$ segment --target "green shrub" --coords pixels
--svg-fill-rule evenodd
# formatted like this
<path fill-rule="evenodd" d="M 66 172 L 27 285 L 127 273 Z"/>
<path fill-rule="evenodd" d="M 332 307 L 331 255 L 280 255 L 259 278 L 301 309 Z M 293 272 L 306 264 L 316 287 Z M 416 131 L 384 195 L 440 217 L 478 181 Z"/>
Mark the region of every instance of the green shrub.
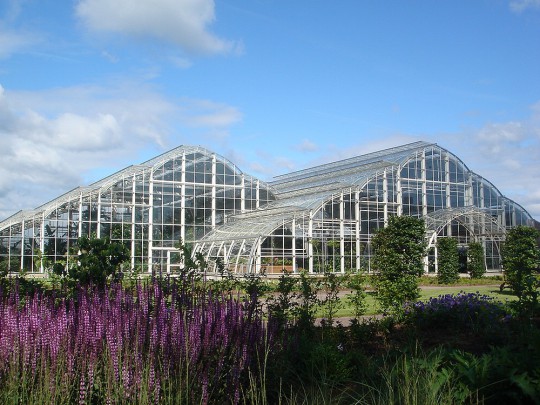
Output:
<path fill-rule="evenodd" d="M 455 284 L 459 279 L 459 253 L 456 239 L 448 237 L 438 239 L 437 245 L 438 255 L 438 273 L 437 275 L 439 283 L 444 284 Z"/>
<path fill-rule="evenodd" d="M 300 273 L 298 284 L 299 291 L 298 296 L 298 305 L 294 308 L 293 312 L 296 319 L 296 326 L 302 331 L 306 332 L 311 331 L 314 325 L 316 311 L 320 305 L 320 301 L 317 295 L 317 293 L 320 288 L 320 282 L 316 279 L 310 276 L 307 272 L 304 271 Z"/>
<path fill-rule="evenodd" d="M 540 232 L 534 228 L 523 226 L 519 226 L 510 230 L 508 233 L 502 249 L 502 256 L 505 276 L 506 280 L 518 297 L 518 304 L 523 315 L 532 316 L 538 309 L 539 304 L 538 298 L 540 282 L 537 276 L 540 263 L 540 252 L 537 241 L 540 236 Z"/>
<path fill-rule="evenodd" d="M 367 308 L 367 304 L 366 299 L 367 295 L 365 291 L 366 278 L 364 274 L 360 273 L 350 273 L 348 280 L 348 286 L 353 291 L 345 297 L 347 301 L 351 306 L 353 311 L 353 315 L 356 320 L 366 313 Z"/>
<path fill-rule="evenodd" d="M 423 273 L 423 259 L 426 253 L 425 228 L 423 220 L 407 216 L 397 217 L 389 218 L 387 227 L 379 229 L 372 239 L 372 246 L 374 250 L 373 265 L 378 274 L 374 279 L 374 286 L 376 290 L 376 297 L 384 311 L 395 313 L 401 312 L 404 302 L 416 300 L 419 296 L 418 279 Z"/>
<path fill-rule="evenodd" d="M 121 267 L 122 263 L 129 259 L 129 252 L 123 243 L 115 242 L 111 242 L 108 238 L 82 237 L 77 240 L 76 246 L 72 250 L 72 254 L 74 259 L 69 267 L 61 263 L 56 263 L 53 267 L 53 273 L 58 276 L 65 277 L 73 283 L 79 283 L 83 285 L 87 285 L 91 284 L 101 287 L 105 286 L 107 280 L 121 278 Z"/>
<path fill-rule="evenodd" d="M 292 318 L 295 310 L 298 304 L 295 299 L 296 299 L 295 288 L 298 280 L 292 277 L 288 272 L 284 272 L 280 277 L 276 286 L 274 294 L 269 296 L 266 301 L 269 317 L 277 324 L 279 329 L 284 329 Z"/>
<path fill-rule="evenodd" d="M 472 242 L 468 244 L 467 257 L 467 270 L 471 278 L 476 279 L 482 278 L 485 274 L 486 270 L 484 249 L 481 243 L 477 242 Z"/>

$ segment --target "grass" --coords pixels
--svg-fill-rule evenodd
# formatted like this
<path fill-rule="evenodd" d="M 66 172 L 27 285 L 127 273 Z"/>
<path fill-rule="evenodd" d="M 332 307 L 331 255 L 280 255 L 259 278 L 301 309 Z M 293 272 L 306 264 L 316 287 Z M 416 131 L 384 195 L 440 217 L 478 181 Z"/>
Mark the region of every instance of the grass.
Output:
<path fill-rule="evenodd" d="M 500 292 L 498 285 L 494 285 L 493 281 L 488 285 L 457 285 L 453 286 L 441 285 L 425 285 L 421 286 L 420 300 L 425 301 L 432 297 L 436 297 L 440 295 L 452 294 L 456 294 L 461 291 L 468 293 L 477 293 L 490 296 L 501 302 L 512 301 L 517 300 L 517 297 L 511 292 L 507 290 Z M 372 315 L 380 314 L 381 312 L 373 292 L 368 292 L 366 298 L 367 310 L 365 315 L 369 316 Z M 341 299 L 341 307 L 337 312 L 336 317 L 353 317 L 353 312 L 352 308 L 344 296 Z M 322 316 L 322 311 L 318 311 L 317 316 Z"/>
<path fill-rule="evenodd" d="M 455 284 L 450 285 L 452 286 L 457 286 L 464 285 L 462 286 L 471 285 L 500 285 L 503 281 L 503 276 L 488 276 L 478 279 L 472 279 L 469 277 L 460 277 Z M 433 285 L 437 286 L 441 286 L 436 276 L 425 276 L 420 277 L 419 282 L 421 286 Z"/>

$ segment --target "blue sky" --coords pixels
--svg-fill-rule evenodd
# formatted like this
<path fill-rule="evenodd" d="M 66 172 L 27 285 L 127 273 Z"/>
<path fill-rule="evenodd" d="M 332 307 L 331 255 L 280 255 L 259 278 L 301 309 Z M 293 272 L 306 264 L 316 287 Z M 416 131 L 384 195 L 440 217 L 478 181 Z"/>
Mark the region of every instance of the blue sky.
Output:
<path fill-rule="evenodd" d="M 76 186 L 87 184 L 131 164 L 139 163 L 180 144 L 202 145 L 232 160 L 244 171 L 268 181 L 274 175 L 417 140 L 433 141 L 455 153 L 473 170 L 494 183 L 504 194 L 521 204 L 540 220 L 540 0 L 366 1 L 278 0 L 1 0 L 0 11 L 0 218 L 37 206 Z"/>

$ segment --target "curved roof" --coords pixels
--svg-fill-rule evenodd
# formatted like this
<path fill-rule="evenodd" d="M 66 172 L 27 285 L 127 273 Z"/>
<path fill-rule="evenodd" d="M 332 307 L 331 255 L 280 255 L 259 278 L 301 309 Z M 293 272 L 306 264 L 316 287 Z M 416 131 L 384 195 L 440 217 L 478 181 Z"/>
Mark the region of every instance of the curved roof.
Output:
<path fill-rule="evenodd" d="M 180 157 L 184 154 L 199 154 L 205 159 L 209 157 L 214 156 L 221 162 L 234 169 L 235 173 L 243 175 L 248 180 L 255 178 L 242 172 L 236 165 L 226 158 L 199 146 L 182 145 L 138 165 L 132 165 L 93 183 L 88 186 L 77 187 L 50 201 L 32 210 L 26 210 L 20 211 L 0 222 L 0 230 L 4 229 L 12 225 L 28 220 L 38 220 L 44 216 L 46 216 L 58 207 L 84 196 L 102 192 L 110 188 L 120 180 L 133 176 L 144 175 L 150 175 L 151 172 L 169 161 Z M 185 165 L 192 165 L 198 162 L 195 160 L 188 160 Z M 260 185 L 270 188 L 266 182 L 260 181 Z"/>
<path fill-rule="evenodd" d="M 429 146 L 434 146 L 437 144 L 419 141 L 404 145 L 362 155 L 331 163 L 325 164 L 274 177 L 276 180 L 270 183 L 281 190 L 287 183 L 290 187 L 293 184 L 308 183 L 321 176 L 326 176 L 331 174 L 335 177 L 339 177 L 346 174 L 350 168 L 354 172 L 369 170 L 371 165 L 375 165 L 377 168 L 403 164 L 410 158 L 411 152 L 415 152 Z"/>
<path fill-rule="evenodd" d="M 491 214 L 490 209 L 484 209 L 473 206 L 448 208 L 435 211 L 424 217 L 426 228 L 426 232 L 431 232 L 438 233 L 445 226 L 453 220 L 460 222 L 472 232 L 475 236 L 484 236 L 486 231 L 489 230 L 488 234 L 492 236 L 497 236 L 501 237 L 505 234 L 505 230 Z"/>
<path fill-rule="evenodd" d="M 410 159 L 412 153 L 434 144 L 420 141 L 405 145 L 359 156 L 287 174 L 275 177 L 275 181 L 268 183 L 275 189 L 279 196 L 278 200 L 292 198 L 303 195 L 311 194 L 319 192 L 332 194 L 342 189 L 353 186 L 361 186 L 368 180 L 387 168 L 394 166 L 400 166 Z"/>
<path fill-rule="evenodd" d="M 251 239 L 269 234 L 280 226 L 285 221 L 291 221 L 294 217 L 305 216 L 312 210 L 318 209 L 333 196 L 344 191 L 363 187 L 369 180 L 389 169 L 402 167 L 410 160 L 416 158 L 418 153 L 429 147 L 435 147 L 450 156 L 475 178 L 486 183 L 502 197 L 506 199 L 498 189 L 485 179 L 471 171 L 459 158 L 447 150 L 434 143 L 420 141 L 412 143 L 306 169 L 278 176 L 269 185 L 275 190 L 276 200 L 265 205 L 263 209 L 248 213 L 231 217 L 230 222 L 220 226 L 205 236 L 202 241 L 241 239 Z"/>
<path fill-rule="evenodd" d="M 304 210 L 297 210 L 286 208 L 264 209 L 241 214 L 235 215 L 233 220 L 217 227 L 202 238 L 202 242 L 209 241 L 216 241 L 246 239 L 254 239 L 262 236 L 271 234 L 276 229 L 282 225 L 284 221 L 290 221 L 296 213 L 302 214 Z"/>
<path fill-rule="evenodd" d="M 361 188 L 371 179 L 391 168 L 403 167 L 408 161 L 416 157 L 419 152 L 429 147 L 435 147 L 448 154 L 472 174 L 473 178 L 488 185 L 502 198 L 502 193 L 486 179 L 470 171 L 462 161 L 450 152 L 433 143 L 420 141 L 306 169 L 278 176 L 271 183 L 259 182 L 275 194 L 276 200 L 271 202 L 257 210 L 251 212 L 229 217 L 229 221 L 208 234 L 203 240 L 225 238 L 251 238 L 270 233 L 286 220 L 305 215 L 311 210 L 317 209 L 329 199 L 343 190 Z M 232 169 L 237 175 L 243 173 L 235 164 L 223 157 L 202 147 L 182 145 L 138 165 L 130 166 L 85 187 L 78 187 L 33 210 L 21 211 L 0 222 L 0 230 L 26 220 L 34 220 L 38 221 L 56 208 L 76 199 L 105 191 L 117 182 L 128 177 L 142 175 L 146 176 L 169 161 L 179 158 L 184 154 L 200 154 L 200 158 L 186 160 L 186 165 L 193 165 L 212 156 Z M 511 202 L 526 212 L 520 205 Z M 244 174 L 249 179 L 254 177 Z"/>

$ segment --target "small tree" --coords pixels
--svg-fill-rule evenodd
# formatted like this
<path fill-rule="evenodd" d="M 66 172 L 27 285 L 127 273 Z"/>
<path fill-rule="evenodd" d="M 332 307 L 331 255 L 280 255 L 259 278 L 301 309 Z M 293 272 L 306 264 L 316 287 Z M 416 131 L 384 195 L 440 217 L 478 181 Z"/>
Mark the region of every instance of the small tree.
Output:
<path fill-rule="evenodd" d="M 122 263 L 129 259 L 129 251 L 122 243 L 112 242 L 108 238 L 82 237 L 77 240 L 77 245 L 72 249 L 77 262 L 66 270 L 63 264 L 58 263 L 53 266 L 53 271 L 56 275 L 65 276 L 73 281 L 78 282 L 84 285 L 89 284 L 93 284 L 101 287 L 105 285 L 108 279 L 117 277 Z"/>
<path fill-rule="evenodd" d="M 175 246 L 179 251 L 179 255 L 177 257 L 179 264 L 182 264 L 180 274 L 182 278 L 192 280 L 196 279 L 201 275 L 196 272 L 202 273 L 208 266 L 203 254 L 200 252 L 193 253 L 193 248 L 190 244 L 185 244 L 181 237 Z M 221 274 L 223 274 L 224 270 L 223 262 L 219 261 L 216 266 Z"/>
<path fill-rule="evenodd" d="M 540 251 L 538 247 L 537 239 L 540 235 L 539 231 L 533 228 L 525 226 L 519 226 L 510 230 L 507 235 L 502 251 L 502 256 L 504 272 L 506 281 L 517 295 L 519 304 L 521 309 L 527 312 L 534 310 L 538 305 L 538 290 L 540 283 L 537 277 L 538 269 L 540 262 Z"/>
<path fill-rule="evenodd" d="M 354 319 L 358 320 L 361 316 L 365 314 L 367 307 L 366 299 L 367 295 L 365 291 L 366 287 L 366 279 L 365 275 L 361 271 L 356 273 L 350 273 L 348 281 L 348 285 L 351 289 L 351 293 L 346 296 L 347 302 L 351 305 L 353 313 Z"/>
<path fill-rule="evenodd" d="M 271 295 L 266 301 L 270 320 L 276 323 L 279 329 L 283 329 L 287 327 L 290 320 L 293 316 L 294 310 L 298 304 L 296 300 L 297 297 L 294 291 L 298 280 L 290 276 L 290 273 L 284 271 L 280 277 L 276 289 L 275 294 Z"/>
<path fill-rule="evenodd" d="M 342 277 L 333 272 L 330 266 L 325 270 L 324 276 L 321 282 L 320 286 L 325 294 L 325 297 L 320 302 L 323 316 L 325 320 L 325 325 L 332 326 L 335 317 L 337 313 L 343 306 L 343 305 L 339 296 L 340 288 L 343 281 Z"/>
<path fill-rule="evenodd" d="M 438 239 L 437 245 L 438 253 L 438 282 L 442 284 L 452 284 L 457 282 L 459 278 L 459 253 L 456 239 L 449 237 Z"/>
<path fill-rule="evenodd" d="M 467 256 L 467 270 L 471 278 L 482 278 L 486 272 L 485 259 L 485 255 L 483 247 L 480 242 L 471 242 L 468 247 Z"/>
<path fill-rule="evenodd" d="M 419 296 L 418 279 L 423 273 L 423 259 L 426 255 L 425 226 L 423 220 L 407 216 L 397 217 L 389 218 L 387 227 L 379 229 L 372 239 L 372 245 L 374 252 L 373 265 L 378 273 L 374 280 L 374 285 L 376 289 L 377 299 L 384 310 L 399 313 L 406 301 L 415 301 Z"/>
<path fill-rule="evenodd" d="M 296 324 L 301 331 L 306 332 L 312 331 L 314 324 L 316 312 L 320 305 L 320 300 L 317 295 L 317 293 L 320 288 L 320 282 L 309 275 L 306 271 L 301 271 L 297 286 L 299 290 L 297 297 L 298 297 L 297 305 L 292 309 L 296 319 Z"/>

